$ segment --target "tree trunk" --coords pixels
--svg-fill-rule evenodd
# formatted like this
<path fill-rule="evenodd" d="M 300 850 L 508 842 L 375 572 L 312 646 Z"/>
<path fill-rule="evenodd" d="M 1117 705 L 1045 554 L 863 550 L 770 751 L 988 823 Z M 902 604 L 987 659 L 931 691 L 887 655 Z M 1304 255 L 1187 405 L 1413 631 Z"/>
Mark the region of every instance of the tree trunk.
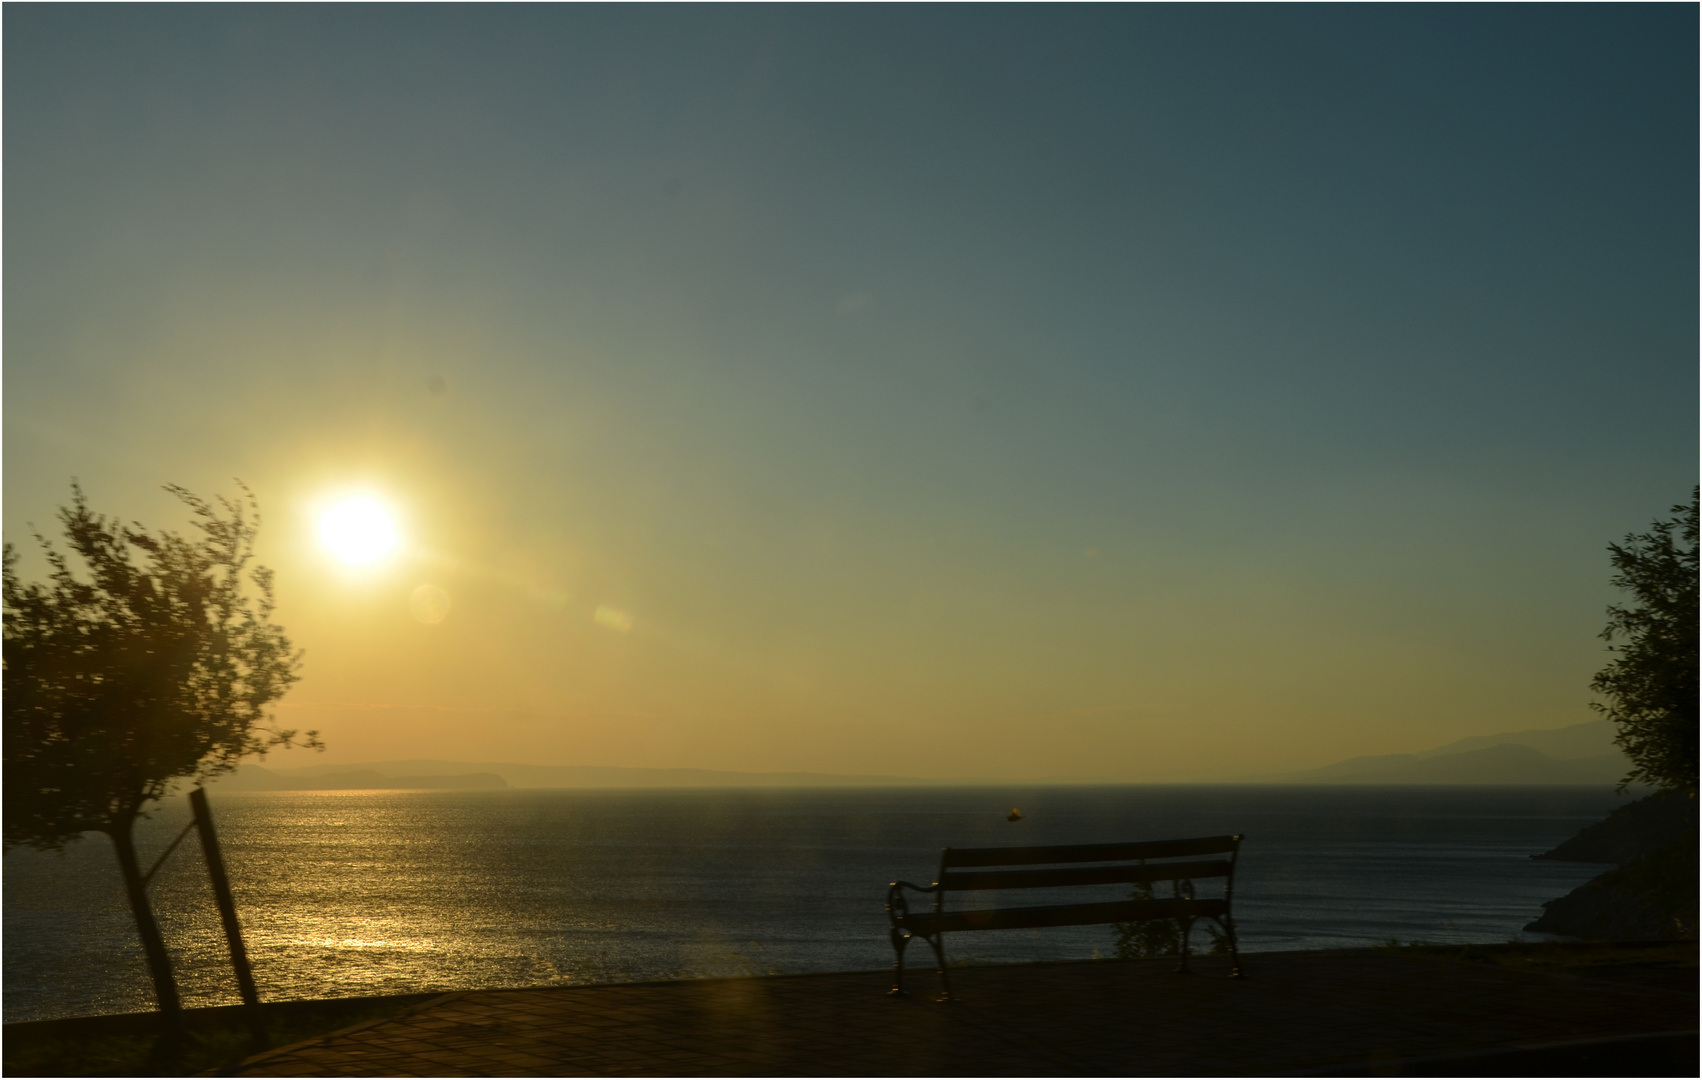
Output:
<path fill-rule="evenodd" d="M 170 961 L 160 930 L 153 914 L 134 849 L 133 834 L 134 816 L 126 816 L 114 822 L 109 834 L 113 842 L 125 887 L 154 986 L 157 1000 L 168 1034 L 180 1034 L 184 1028 L 181 1004 Z"/>

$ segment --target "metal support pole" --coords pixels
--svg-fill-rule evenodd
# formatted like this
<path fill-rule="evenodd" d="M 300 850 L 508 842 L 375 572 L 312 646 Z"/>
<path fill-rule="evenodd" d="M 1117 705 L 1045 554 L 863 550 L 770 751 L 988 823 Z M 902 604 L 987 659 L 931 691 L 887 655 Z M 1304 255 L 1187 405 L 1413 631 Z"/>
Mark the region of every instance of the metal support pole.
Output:
<path fill-rule="evenodd" d="M 233 899 L 204 788 L 197 787 L 190 792 L 190 800 L 198 829 L 215 898 L 227 940 L 237 981 L 253 1037 L 258 1046 L 265 1047 L 268 1043 L 265 1020 L 243 942 Z"/>

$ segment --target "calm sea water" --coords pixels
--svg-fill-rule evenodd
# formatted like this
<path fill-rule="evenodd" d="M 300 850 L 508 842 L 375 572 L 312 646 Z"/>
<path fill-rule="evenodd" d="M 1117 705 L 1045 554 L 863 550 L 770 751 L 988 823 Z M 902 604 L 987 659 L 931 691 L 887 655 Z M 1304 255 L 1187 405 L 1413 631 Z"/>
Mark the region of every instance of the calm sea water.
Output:
<path fill-rule="evenodd" d="M 1530 860 L 1618 805 L 1608 788 L 1293 788 L 1139 786 L 945 789 L 216 793 L 211 798 L 262 998 L 283 999 L 755 973 L 873 969 L 892 963 L 882 900 L 889 880 L 932 881 L 940 847 L 1066 843 L 1245 832 L 1235 900 L 1238 925 L 1247 951 L 1358 946 L 1388 941 L 1483 942 L 1511 940 L 1551 900 L 1600 872 L 1601 867 Z M 108 841 L 96 833 L 60 856 L 13 850 L 4 857 L 4 1020 L 151 1009 L 151 991 Z M 238 1000 L 199 850 L 192 835 L 151 888 L 189 1005 L 228 1004 Z M 1089 927 L 948 936 L 953 959 L 999 961 L 1090 956 L 1113 951 L 1109 927 Z M 143 826 L 138 846 L 145 866 L 189 818 L 180 798 Z M 1003 820 L 1012 804 L 1023 808 L 1021 823 Z"/>

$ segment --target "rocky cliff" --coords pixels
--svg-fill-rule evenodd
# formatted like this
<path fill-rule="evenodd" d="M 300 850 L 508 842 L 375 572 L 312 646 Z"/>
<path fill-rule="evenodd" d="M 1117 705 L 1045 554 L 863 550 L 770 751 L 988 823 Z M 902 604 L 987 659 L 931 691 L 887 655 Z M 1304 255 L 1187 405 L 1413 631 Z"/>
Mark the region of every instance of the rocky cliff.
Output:
<path fill-rule="evenodd" d="M 1563 897 L 1544 904 L 1544 915 L 1524 928 L 1529 931 L 1605 940 L 1644 940 L 1697 937 L 1698 918 L 1698 851 L 1697 802 L 1681 793 L 1661 792 L 1628 805 L 1554 849 L 1534 858 L 1620 864 Z"/>

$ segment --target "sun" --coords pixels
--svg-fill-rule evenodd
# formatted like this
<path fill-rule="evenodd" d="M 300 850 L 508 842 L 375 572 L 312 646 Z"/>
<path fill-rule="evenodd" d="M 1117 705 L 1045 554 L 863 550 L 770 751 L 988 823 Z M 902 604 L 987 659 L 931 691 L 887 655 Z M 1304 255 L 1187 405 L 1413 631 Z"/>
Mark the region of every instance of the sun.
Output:
<path fill-rule="evenodd" d="M 394 517 L 382 503 L 370 496 L 354 496 L 339 501 L 323 512 L 318 519 L 318 538 L 323 547 L 339 560 L 349 566 L 370 567 L 390 557 L 398 548 L 400 540 Z"/>

